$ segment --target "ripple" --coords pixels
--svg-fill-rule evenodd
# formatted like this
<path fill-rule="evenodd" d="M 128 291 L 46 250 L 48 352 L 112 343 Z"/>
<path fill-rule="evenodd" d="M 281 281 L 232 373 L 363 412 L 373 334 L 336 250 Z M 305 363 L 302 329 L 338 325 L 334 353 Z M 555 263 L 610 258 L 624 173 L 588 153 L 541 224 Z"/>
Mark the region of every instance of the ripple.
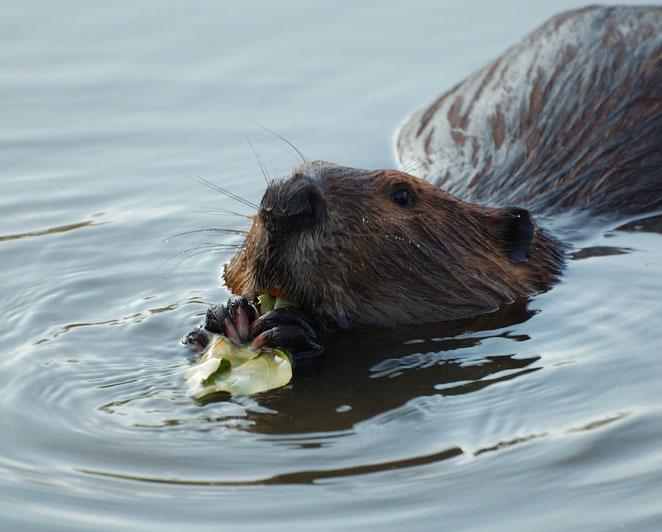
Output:
<path fill-rule="evenodd" d="M 399 469 L 404 469 L 442 462 L 456 457 L 464 453 L 460 448 L 451 448 L 433 454 L 393 461 L 345 468 L 324 470 L 298 471 L 255 480 L 187 480 L 171 478 L 155 478 L 134 476 L 98 471 L 80 470 L 81 473 L 149 483 L 160 483 L 193 486 L 240 486 L 263 485 L 312 484 L 325 479 L 360 476 Z"/>
<path fill-rule="evenodd" d="M 57 330 L 47 336 L 36 340 L 34 345 L 38 345 L 50 342 L 67 333 L 73 330 L 81 328 L 105 326 L 107 325 L 114 326 L 130 324 L 138 324 L 146 320 L 153 315 L 174 311 L 189 305 L 202 305 L 206 303 L 200 297 L 191 297 L 182 301 L 164 306 L 146 309 L 132 314 L 116 318 L 105 320 L 67 324 L 62 326 Z"/>
<path fill-rule="evenodd" d="M 523 443 L 527 443 L 534 440 L 538 439 L 543 438 L 548 435 L 545 432 L 540 434 L 533 434 L 525 436 L 517 437 L 505 441 L 501 441 L 489 447 L 480 448 L 474 452 L 474 456 L 478 456 L 485 453 L 490 452 L 498 451 L 503 449 L 512 447 Z"/>

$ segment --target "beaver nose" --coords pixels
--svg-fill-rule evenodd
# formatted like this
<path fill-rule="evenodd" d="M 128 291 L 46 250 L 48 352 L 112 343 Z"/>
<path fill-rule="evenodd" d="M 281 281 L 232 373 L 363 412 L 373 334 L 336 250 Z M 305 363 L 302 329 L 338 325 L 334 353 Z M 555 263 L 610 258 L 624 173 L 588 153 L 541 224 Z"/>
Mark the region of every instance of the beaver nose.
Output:
<path fill-rule="evenodd" d="M 308 178 L 296 176 L 285 182 L 281 182 L 269 188 L 263 197 L 260 208 L 260 217 L 265 221 L 268 228 L 277 233 L 289 233 L 314 226 L 321 222 L 325 211 L 325 206 L 323 198 L 318 186 Z"/>

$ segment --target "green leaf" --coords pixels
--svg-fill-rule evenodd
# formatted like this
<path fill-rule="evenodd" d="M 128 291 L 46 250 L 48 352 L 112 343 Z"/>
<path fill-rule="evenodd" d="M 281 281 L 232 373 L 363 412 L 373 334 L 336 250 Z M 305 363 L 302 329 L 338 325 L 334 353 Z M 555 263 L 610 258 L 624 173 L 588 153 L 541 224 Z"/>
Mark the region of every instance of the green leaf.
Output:
<path fill-rule="evenodd" d="M 206 350 L 199 361 L 188 369 L 185 375 L 190 393 L 195 399 L 200 399 L 208 395 L 220 392 L 227 392 L 233 395 L 249 395 L 266 391 L 286 385 L 292 379 L 292 370 L 291 355 L 284 349 L 270 349 L 256 352 L 246 346 L 236 346 L 224 337 L 217 337 Z"/>

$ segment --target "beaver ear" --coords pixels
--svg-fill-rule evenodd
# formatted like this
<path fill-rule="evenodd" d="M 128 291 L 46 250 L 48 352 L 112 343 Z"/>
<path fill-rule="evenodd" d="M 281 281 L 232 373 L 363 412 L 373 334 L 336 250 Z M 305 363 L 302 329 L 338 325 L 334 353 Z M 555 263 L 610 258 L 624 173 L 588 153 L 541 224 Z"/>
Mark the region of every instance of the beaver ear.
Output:
<path fill-rule="evenodd" d="M 516 263 L 528 261 L 529 253 L 534 234 L 535 226 L 527 209 L 518 208 L 504 208 L 497 210 L 496 217 L 491 227 L 491 230 L 496 238 L 501 244 L 507 258 Z"/>

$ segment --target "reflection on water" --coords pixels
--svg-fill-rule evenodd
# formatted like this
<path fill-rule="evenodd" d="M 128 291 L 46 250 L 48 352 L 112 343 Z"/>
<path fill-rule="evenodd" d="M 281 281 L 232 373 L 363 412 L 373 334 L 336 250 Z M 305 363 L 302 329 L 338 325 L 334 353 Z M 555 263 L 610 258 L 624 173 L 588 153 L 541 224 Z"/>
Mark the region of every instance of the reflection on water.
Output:
<path fill-rule="evenodd" d="M 429 455 L 388 462 L 337 469 L 308 471 L 300 471 L 277 475 L 263 479 L 238 481 L 224 480 L 217 481 L 209 480 L 204 481 L 134 477 L 123 475 L 81 470 L 81 472 L 86 474 L 111 477 L 142 482 L 163 483 L 188 486 L 222 486 L 227 487 L 257 485 L 313 484 L 320 480 L 369 474 L 398 469 L 414 467 L 444 461 L 462 454 L 462 450 L 458 448 L 453 448 Z"/>
<path fill-rule="evenodd" d="M 0 235 L 0 242 L 5 241 L 21 239 L 32 237 L 36 237 L 76 230 L 82 228 L 90 226 L 96 223 L 88 219 L 88 221 L 55 227 L 37 231 L 32 231 L 19 234 L 4 235 Z"/>
<path fill-rule="evenodd" d="M 614 255 L 620 255 L 632 252 L 635 250 L 628 248 L 623 248 L 607 246 L 593 246 L 591 247 L 583 248 L 570 254 L 570 257 L 575 260 L 579 260 L 588 258 L 609 256 Z"/>
<path fill-rule="evenodd" d="M 526 303 L 520 302 L 478 319 L 379 330 L 357 331 L 324 339 L 327 353 L 296 374 L 293 385 L 276 393 L 263 394 L 258 400 L 260 405 L 280 415 L 249 413 L 247 417 L 253 422 L 249 429 L 260 433 L 285 434 L 308 432 L 343 431 L 382 412 L 395 409 L 418 397 L 430 395 L 455 395 L 473 392 L 495 383 L 507 381 L 541 368 L 538 356 L 519 356 L 515 353 L 499 354 L 511 343 L 510 349 L 516 352 L 518 343 L 529 339 L 527 335 L 513 333 L 515 326 L 531 318 L 535 313 L 527 309 Z M 478 357 L 472 349 L 489 340 L 501 340 L 495 354 L 483 351 Z"/>
<path fill-rule="evenodd" d="M 650 232 L 660 234 L 662 234 L 662 214 L 649 216 L 643 218 L 637 219 L 622 225 L 616 228 L 615 231 L 634 232 Z"/>
<path fill-rule="evenodd" d="M 286 388 L 255 396 L 198 403 L 188 397 L 183 375 L 192 357 L 178 341 L 202 319 L 207 306 L 229 297 L 219 285 L 219 270 L 240 239 L 250 209 L 179 175 L 173 168 L 212 179 L 255 204 L 266 186 L 243 131 L 248 131 L 268 175 L 285 175 L 296 160 L 283 142 L 251 123 L 260 122 L 289 138 L 309 157 L 365 168 L 392 167 L 391 133 L 406 114 L 487 61 L 554 12 L 580 4 L 569 0 L 465 4 L 457 2 L 356 3 L 233 3 L 154 3 L 101 5 L 69 0 L 63 3 L 5 2 L 0 23 L 1 106 L 0 233 L 0 530 L 212 530 L 335 529 L 415 530 L 518 529 L 660 530 L 662 490 L 662 356 L 662 257 L 661 214 L 621 221 L 542 220 L 573 247 L 562 281 L 548 292 L 474 320 L 387 329 L 360 329 L 326 338 L 328 353 L 300 371 Z"/>

